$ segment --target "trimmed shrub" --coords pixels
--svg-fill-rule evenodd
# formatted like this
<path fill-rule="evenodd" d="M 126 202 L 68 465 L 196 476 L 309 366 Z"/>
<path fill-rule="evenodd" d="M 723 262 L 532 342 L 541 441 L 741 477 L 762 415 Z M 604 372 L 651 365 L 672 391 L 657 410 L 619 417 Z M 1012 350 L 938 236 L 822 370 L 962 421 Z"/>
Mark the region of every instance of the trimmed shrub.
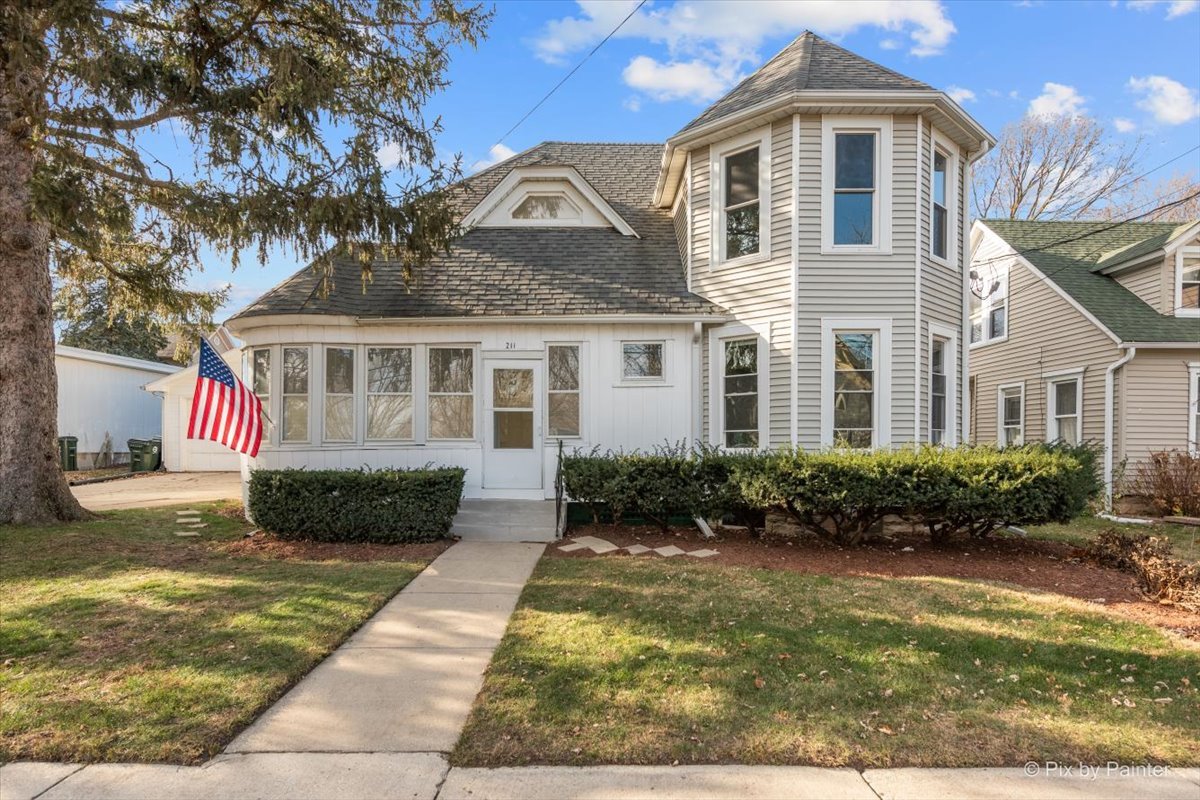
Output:
<path fill-rule="evenodd" d="M 1191 611 L 1200 611 L 1200 566 L 1181 562 L 1171 557 L 1171 547 L 1169 541 L 1146 535 L 1129 536 L 1111 529 L 1100 533 L 1087 549 L 1088 556 L 1099 564 L 1133 574 L 1141 590 L 1151 598 L 1177 605 Z"/>
<path fill-rule="evenodd" d="M 1153 452 L 1148 459 L 1139 465 L 1132 487 L 1134 493 L 1143 496 L 1161 516 L 1173 515 L 1200 516 L 1200 458 L 1180 451 Z"/>
<path fill-rule="evenodd" d="M 251 474 L 249 490 L 249 512 L 256 524 L 282 538 L 332 542 L 396 543 L 429 541 L 448 535 L 462 495 L 465 470 L 458 468 L 425 468 L 412 470 L 256 470 Z"/>

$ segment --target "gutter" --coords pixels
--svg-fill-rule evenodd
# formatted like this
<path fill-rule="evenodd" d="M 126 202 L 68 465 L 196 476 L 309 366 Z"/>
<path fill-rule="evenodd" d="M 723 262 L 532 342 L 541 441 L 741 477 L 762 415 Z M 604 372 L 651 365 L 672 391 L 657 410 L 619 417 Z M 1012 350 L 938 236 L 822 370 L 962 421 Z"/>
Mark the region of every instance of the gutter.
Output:
<path fill-rule="evenodd" d="M 1115 392 L 1115 372 L 1134 358 L 1137 351 L 1136 347 L 1129 347 L 1126 353 L 1107 367 L 1105 373 L 1105 401 L 1103 478 L 1105 485 L 1105 494 L 1104 503 L 1105 511 L 1111 513 L 1113 508 L 1114 468 L 1113 448 L 1115 420 L 1114 396 Z"/>

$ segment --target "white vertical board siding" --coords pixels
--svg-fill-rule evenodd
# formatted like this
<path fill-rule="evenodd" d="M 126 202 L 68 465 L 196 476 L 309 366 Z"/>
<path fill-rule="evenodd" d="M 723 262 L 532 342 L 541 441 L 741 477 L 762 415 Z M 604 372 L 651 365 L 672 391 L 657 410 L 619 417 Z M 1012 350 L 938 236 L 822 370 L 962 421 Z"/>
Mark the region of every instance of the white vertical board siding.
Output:
<path fill-rule="evenodd" d="M 1115 417 L 1122 432 L 1123 448 L 1118 455 L 1126 459 L 1126 479 L 1134 478 L 1138 466 L 1150 453 L 1168 450 L 1187 451 L 1189 387 L 1188 363 L 1200 362 L 1200 348 L 1172 350 L 1139 349 L 1134 359 L 1122 368 L 1124 373 L 1122 413 Z"/>
<path fill-rule="evenodd" d="M 461 325 L 388 324 L 311 326 L 271 326 L 244 331 L 247 348 L 271 345 L 314 344 L 314 361 L 310 386 L 312 444 L 264 445 L 254 466 L 262 468 L 303 467 L 315 468 L 416 467 L 429 463 L 467 468 L 466 495 L 481 495 L 483 412 L 488 387 L 483 385 L 483 361 L 493 356 L 543 359 L 547 343 L 581 343 L 581 438 L 564 440 L 566 449 L 641 450 L 689 440 L 691 392 L 694 367 L 691 345 L 693 327 L 691 322 L 652 324 L 548 324 L 499 322 Z M 340 345 L 468 345 L 476 348 L 475 439 L 467 442 L 385 443 L 364 442 L 324 444 L 319 441 L 324 402 L 319 365 L 321 347 Z M 632 384 L 621 381 L 621 341 L 664 341 L 665 374 L 664 381 Z M 543 495 L 552 497 L 557 439 L 544 438 Z M 356 397 L 357 415 L 361 421 L 365 404 L 361 393 Z M 424 361 L 414 362 L 414 373 L 425 370 Z M 356 369 L 366 368 L 359 358 Z M 425 405 L 417 402 L 418 415 Z"/>
<path fill-rule="evenodd" d="M 132 438 L 145 439 L 160 436 L 162 432 L 161 399 L 140 387 L 164 377 L 163 371 L 145 370 L 58 354 L 55 358 L 58 392 L 58 436 L 74 436 L 78 438 L 77 448 L 81 467 L 92 465 L 92 456 L 100 451 L 106 434 L 111 438 L 113 453 L 118 455 L 118 461 L 128 461 L 128 440 Z"/>
<path fill-rule="evenodd" d="M 170 471 L 205 472 L 214 471 L 236 471 L 240 469 L 241 455 L 213 441 L 186 439 L 197 372 L 194 364 L 173 376 L 165 390 L 162 407 L 163 464 Z M 242 350 L 232 349 L 220 355 L 237 377 L 242 378 Z"/>

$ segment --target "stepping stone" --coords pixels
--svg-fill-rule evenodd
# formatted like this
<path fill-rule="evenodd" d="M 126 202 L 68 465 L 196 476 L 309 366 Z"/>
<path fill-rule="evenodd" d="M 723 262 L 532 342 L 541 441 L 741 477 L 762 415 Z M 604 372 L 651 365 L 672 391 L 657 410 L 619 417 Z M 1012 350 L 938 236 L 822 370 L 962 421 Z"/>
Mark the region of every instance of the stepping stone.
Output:
<path fill-rule="evenodd" d="M 177 523 L 185 524 L 192 523 L 199 523 L 202 519 L 198 517 L 177 517 Z"/>
<path fill-rule="evenodd" d="M 191 515 L 199 515 L 199 511 L 189 509 L 187 510 L 180 510 L 176 512 L 178 516 Z"/>
<path fill-rule="evenodd" d="M 597 540 L 597 543 L 590 545 L 590 549 L 597 554 L 604 554 L 621 549 L 617 545 L 603 540 Z"/>
<path fill-rule="evenodd" d="M 188 527 L 195 529 L 208 527 L 206 523 L 202 523 L 196 522 L 198 523 L 192 523 L 188 524 Z"/>
<path fill-rule="evenodd" d="M 670 557 L 686 553 L 683 550 L 673 545 L 653 549 L 655 552 L 665 557 Z"/>
<path fill-rule="evenodd" d="M 637 544 L 623 548 L 631 554 L 638 555 L 648 552 L 652 549 L 642 544 Z"/>
<path fill-rule="evenodd" d="M 581 544 L 585 546 L 606 545 L 610 543 L 605 540 L 590 536 L 583 536 L 581 537 L 573 537 L 573 541 Z"/>
<path fill-rule="evenodd" d="M 174 534 L 178 537 L 198 537 L 201 535 L 197 532 L 191 531 L 178 531 Z"/>
<path fill-rule="evenodd" d="M 568 544 L 560 546 L 558 549 L 565 552 L 572 552 L 578 550 L 587 548 L 589 545 L 577 542 L 573 542 Z"/>
<path fill-rule="evenodd" d="M 705 558 L 718 555 L 718 551 L 706 549 L 689 552 L 686 555 L 699 558 Z"/>

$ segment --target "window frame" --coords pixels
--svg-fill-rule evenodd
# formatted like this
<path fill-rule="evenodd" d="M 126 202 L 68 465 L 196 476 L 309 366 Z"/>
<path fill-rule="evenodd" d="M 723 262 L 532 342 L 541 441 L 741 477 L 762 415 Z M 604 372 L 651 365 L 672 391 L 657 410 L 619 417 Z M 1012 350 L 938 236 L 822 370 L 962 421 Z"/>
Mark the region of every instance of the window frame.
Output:
<path fill-rule="evenodd" d="M 996 443 L 998 447 L 1015 446 L 1021 446 L 1025 443 L 1026 423 L 1026 402 L 1025 381 L 1021 381 L 997 385 L 997 392 Z M 1020 420 L 1017 441 L 1011 444 L 1005 441 L 1004 432 L 1006 427 L 1004 417 L 1004 410 L 1005 390 L 1017 389 L 1020 400 Z"/>
<path fill-rule="evenodd" d="M 618 341 L 617 346 L 618 369 L 620 381 L 619 385 L 624 386 L 664 385 L 667 381 L 668 367 L 668 354 L 667 341 L 663 339 L 630 339 Z M 625 363 L 624 350 L 627 345 L 660 345 L 662 354 L 660 359 L 662 375 L 658 376 L 648 376 L 642 377 L 626 375 L 624 367 Z"/>
<path fill-rule="evenodd" d="M 1188 367 L 1189 390 L 1188 415 L 1188 445 L 1187 449 L 1190 455 L 1200 457 L 1200 362 L 1189 362 Z"/>
<path fill-rule="evenodd" d="M 363 380 L 363 443 L 412 443 L 417 441 L 418 415 L 417 347 L 411 344 L 366 344 L 362 346 Z M 412 403 L 411 435 L 407 437 L 389 438 L 374 438 L 370 436 L 370 400 L 372 396 L 400 397 L 408 395 Z M 410 392 L 370 392 L 370 363 L 369 358 L 371 350 L 408 350 L 410 361 Z"/>
<path fill-rule="evenodd" d="M 278 393 L 279 397 L 278 412 L 278 443 L 279 447 L 302 446 L 310 446 L 314 443 L 312 418 L 314 409 L 313 388 L 316 371 L 314 361 L 312 344 L 280 344 L 279 348 Z M 307 373 L 307 391 L 303 393 L 287 393 L 284 373 L 285 355 L 286 350 L 301 350 L 306 353 Z M 286 399 L 290 397 L 304 397 L 307 401 L 306 422 L 306 437 L 302 439 L 285 439 L 286 427 L 285 413 Z"/>
<path fill-rule="evenodd" d="M 548 189 L 544 190 L 530 190 L 522 193 L 508 205 L 506 212 L 510 221 L 516 226 L 543 227 L 583 227 L 585 212 L 583 207 L 571 197 L 569 193 L 562 189 Z M 517 218 L 514 211 L 532 197 L 555 197 L 561 199 L 576 212 L 577 216 L 573 218 Z"/>
<path fill-rule="evenodd" d="M 546 341 L 545 346 L 545 390 L 544 429 L 547 433 L 543 440 L 551 444 L 560 440 L 585 440 L 585 376 L 585 343 L 581 341 Z M 575 347 L 578 351 L 578 360 L 579 372 L 577 390 L 556 390 L 551 388 L 550 363 L 550 350 L 555 347 Z M 550 416 L 550 394 L 577 394 L 579 414 L 578 423 L 578 433 L 573 435 L 559 435 L 551 433 Z"/>
<path fill-rule="evenodd" d="M 1184 308 L 1183 303 L 1183 282 L 1184 262 L 1185 258 L 1200 258 L 1200 246 L 1184 246 L 1175 251 L 1174 290 L 1173 301 L 1174 315 L 1178 317 L 1200 317 L 1200 308 Z"/>
<path fill-rule="evenodd" d="M 709 201 L 711 220 L 710 267 L 726 267 L 753 263 L 769 259 L 771 251 L 770 196 L 771 134 L 769 125 L 717 144 L 710 148 L 710 182 Z M 759 191 L 759 251 L 728 259 L 726 253 L 725 165 L 726 159 L 758 147 Z"/>
<path fill-rule="evenodd" d="M 958 171 L 959 167 L 957 146 L 935 129 L 931 128 L 929 187 L 929 256 L 931 260 L 943 266 L 950 266 L 956 263 L 958 255 L 957 215 L 959 204 Z M 940 153 L 946 160 L 946 254 L 942 256 L 937 255 L 934 248 L 934 217 L 936 205 L 934 197 L 935 156 Z"/>
<path fill-rule="evenodd" d="M 834 448 L 834 373 L 835 335 L 839 333 L 871 333 L 876 337 L 872 355 L 874 367 L 873 432 L 871 449 L 885 448 L 891 446 L 892 318 L 823 317 L 821 321 L 821 446 L 827 448 Z"/>
<path fill-rule="evenodd" d="M 821 253 L 827 255 L 850 254 L 890 255 L 892 251 L 892 172 L 893 118 L 889 115 L 868 116 L 826 115 L 822 117 L 821 228 Z M 870 133 L 875 135 L 875 199 L 873 206 L 873 231 L 875 240 L 869 245 L 834 244 L 834 198 L 836 187 L 836 136 L 842 134 Z"/>
<path fill-rule="evenodd" d="M 428 343 L 424 348 L 423 369 L 424 378 L 423 391 L 424 406 L 422 416 L 424 428 L 424 443 L 434 442 L 442 444 L 481 442 L 481 392 L 481 371 L 482 367 L 479 347 L 474 344 L 447 342 Z M 469 350 L 472 354 L 472 367 L 471 371 L 472 385 L 470 392 L 435 392 L 432 388 L 431 364 L 433 351 L 438 349 Z M 471 417 L 472 433 L 471 437 L 433 437 L 431 415 L 433 404 L 430 400 L 435 396 L 470 396 L 472 400 L 472 412 Z"/>
<path fill-rule="evenodd" d="M 359 354 L 360 346 L 356 344 L 347 344 L 327 343 L 322 345 L 321 400 L 322 443 L 339 444 L 357 444 L 360 440 L 358 433 L 359 416 L 358 412 L 359 398 Z M 350 394 L 328 392 L 328 356 L 330 350 L 346 350 L 351 352 L 353 369 Z M 351 437 L 344 439 L 333 439 L 328 436 L 328 417 L 329 405 L 328 400 L 329 396 L 340 397 L 348 396 L 352 399 L 350 404 L 353 416 L 351 423 Z M 312 370 L 310 362 L 310 394 Z"/>
<path fill-rule="evenodd" d="M 766 338 L 748 326 L 739 324 L 730 324 L 711 331 L 709 341 L 709 441 L 712 445 L 731 452 L 754 452 L 769 447 L 769 392 L 770 388 L 769 361 L 769 347 Z M 759 444 L 755 447 L 728 447 L 725 443 L 725 365 L 724 348 L 729 341 L 756 341 L 756 384 L 758 425 L 757 432 Z"/>
<path fill-rule="evenodd" d="M 1051 443 L 1061 440 L 1059 428 L 1059 416 L 1056 412 L 1057 386 L 1074 381 L 1076 385 L 1076 412 L 1073 416 L 1076 421 L 1078 436 L 1078 444 L 1084 442 L 1083 388 L 1085 368 L 1074 368 L 1045 374 L 1045 400 L 1046 416 L 1045 441 Z"/>
<path fill-rule="evenodd" d="M 969 301 L 967 330 L 969 345 L 971 349 L 1004 342 L 1008 340 L 1011 330 L 1012 319 L 1009 298 L 1011 287 L 1011 262 L 997 262 L 996 270 L 1002 284 L 995 294 L 987 298 L 980 298 L 979 313 L 970 310 L 970 298 L 975 297 L 968 287 L 970 295 Z M 991 321 L 993 310 L 1002 306 L 1004 310 L 1005 326 L 1003 336 L 991 336 Z M 971 334 L 976 317 L 981 318 L 983 337 L 978 341 L 971 341 Z M 1003 299 L 999 304 L 992 298 L 998 295 Z"/>
<path fill-rule="evenodd" d="M 943 359 L 946 379 L 946 427 L 943 440 L 938 446 L 955 447 L 959 440 L 958 407 L 958 355 L 959 349 L 957 328 L 931 322 L 928 326 L 927 346 L 928 362 L 928 398 L 931 403 L 926 416 L 928 442 L 932 444 L 932 350 L 934 341 L 939 339 L 944 342 L 945 352 Z"/>

